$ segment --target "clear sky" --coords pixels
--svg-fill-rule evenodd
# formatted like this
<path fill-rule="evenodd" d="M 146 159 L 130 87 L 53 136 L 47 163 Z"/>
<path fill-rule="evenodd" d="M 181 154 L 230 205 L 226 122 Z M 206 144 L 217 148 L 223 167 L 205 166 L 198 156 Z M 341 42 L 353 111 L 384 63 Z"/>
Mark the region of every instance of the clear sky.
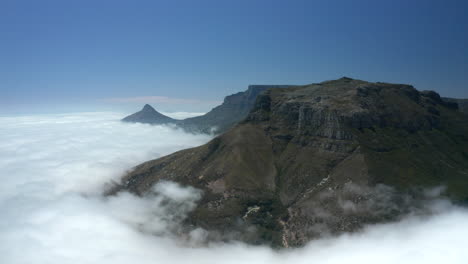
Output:
<path fill-rule="evenodd" d="M 435 90 L 444 96 L 468 98 L 468 1 L 371 0 L 281 1 L 257 1 L 253 0 L 217 1 L 168 1 L 68 0 L 46 1 L 0 0 L 0 114 L 33 111 L 117 110 L 139 108 L 147 98 L 158 109 L 187 111 L 208 110 L 226 95 L 246 89 L 248 84 L 304 84 L 347 76 L 372 81 L 408 83 L 421 90 Z"/>

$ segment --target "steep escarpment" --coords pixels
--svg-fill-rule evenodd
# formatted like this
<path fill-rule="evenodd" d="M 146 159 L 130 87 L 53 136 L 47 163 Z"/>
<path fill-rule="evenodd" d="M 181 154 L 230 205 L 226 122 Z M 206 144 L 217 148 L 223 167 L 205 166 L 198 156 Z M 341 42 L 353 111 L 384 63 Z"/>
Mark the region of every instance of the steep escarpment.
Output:
<path fill-rule="evenodd" d="M 337 80 L 296 87 L 276 87 L 259 94 L 252 109 L 245 119 L 233 128 L 202 146 L 177 152 L 171 155 L 139 165 L 124 178 L 119 188 L 142 194 L 149 190 L 153 184 L 161 180 L 170 180 L 202 189 L 205 195 L 187 220 L 187 226 L 198 226 L 219 234 L 237 238 L 253 243 L 269 242 L 280 246 L 298 246 L 315 237 L 357 230 L 365 224 L 393 220 L 410 211 L 420 208 L 419 201 L 424 198 L 423 189 L 446 185 L 446 193 L 452 200 L 463 201 L 468 200 L 468 119 L 454 105 L 443 101 L 437 93 L 429 91 L 420 92 L 408 85 L 366 82 L 347 78 Z"/>

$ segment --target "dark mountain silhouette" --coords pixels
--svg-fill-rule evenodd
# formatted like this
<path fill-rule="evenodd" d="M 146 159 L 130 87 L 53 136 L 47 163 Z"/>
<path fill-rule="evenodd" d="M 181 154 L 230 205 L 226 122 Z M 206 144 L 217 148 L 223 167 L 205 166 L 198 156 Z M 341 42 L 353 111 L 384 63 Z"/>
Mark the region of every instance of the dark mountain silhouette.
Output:
<path fill-rule="evenodd" d="M 122 119 L 122 121 L 129 122 L 136 122 L 152 124 L 163 124 L 174 123 L 178 121 L 174 119 L 173 119 L 158 112 L 151 106 L 147 103 L 140 111 L 126 117 Z"/>

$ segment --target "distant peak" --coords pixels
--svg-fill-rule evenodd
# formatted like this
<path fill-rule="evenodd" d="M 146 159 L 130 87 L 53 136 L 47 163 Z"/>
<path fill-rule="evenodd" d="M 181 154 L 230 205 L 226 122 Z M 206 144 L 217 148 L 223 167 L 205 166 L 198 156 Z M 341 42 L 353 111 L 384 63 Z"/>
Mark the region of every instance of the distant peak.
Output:
<path fill-rule="evenodd" d="M 155 110 L 151 105 L 147 104 L 145 104 L 142 110 L 145 111 L 155 111 Z"/>
<path fill-rule="evenodd" d="M 349 77 L 344 76 L 339 79 L 337 80 L 346 81 L 352 81 L 353 79 Z"/>

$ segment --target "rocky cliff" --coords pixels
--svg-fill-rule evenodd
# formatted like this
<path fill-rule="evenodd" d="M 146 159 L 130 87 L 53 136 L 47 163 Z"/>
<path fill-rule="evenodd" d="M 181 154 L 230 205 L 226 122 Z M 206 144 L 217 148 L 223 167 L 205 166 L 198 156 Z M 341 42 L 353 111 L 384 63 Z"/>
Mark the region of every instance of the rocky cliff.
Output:
<path fill-rule="evenodd" d="M 171 155 L 139 165 L 123 179 L 121 185 L 115 190 L 124 189 L 142 195 L 160 180 L 170 180 L 202 189 L 205 195 L 187 221 L 187 226 L 200 226 L 221 237 L 231 236 L 253 243 L 271 243 L 277 246 L 298 246 L 315 237 L 357 230 L 365 224 L 393 220 L 418 207 L 418 201 L 424 198 L 423 188 L 446 186 L 446 195 L 456 201 L 468 201 L 468 117 L 459 112 L 455 105 L 443 101 L 437 93 L 430 91 L 419 92 L 411 86 L 400 84 L 374 83 L 346 78 L 304 86 L 271 88 L 258 96 L 252 109 L 244 120 L 230 130 L 202 146 L 177 152 Z"/>

